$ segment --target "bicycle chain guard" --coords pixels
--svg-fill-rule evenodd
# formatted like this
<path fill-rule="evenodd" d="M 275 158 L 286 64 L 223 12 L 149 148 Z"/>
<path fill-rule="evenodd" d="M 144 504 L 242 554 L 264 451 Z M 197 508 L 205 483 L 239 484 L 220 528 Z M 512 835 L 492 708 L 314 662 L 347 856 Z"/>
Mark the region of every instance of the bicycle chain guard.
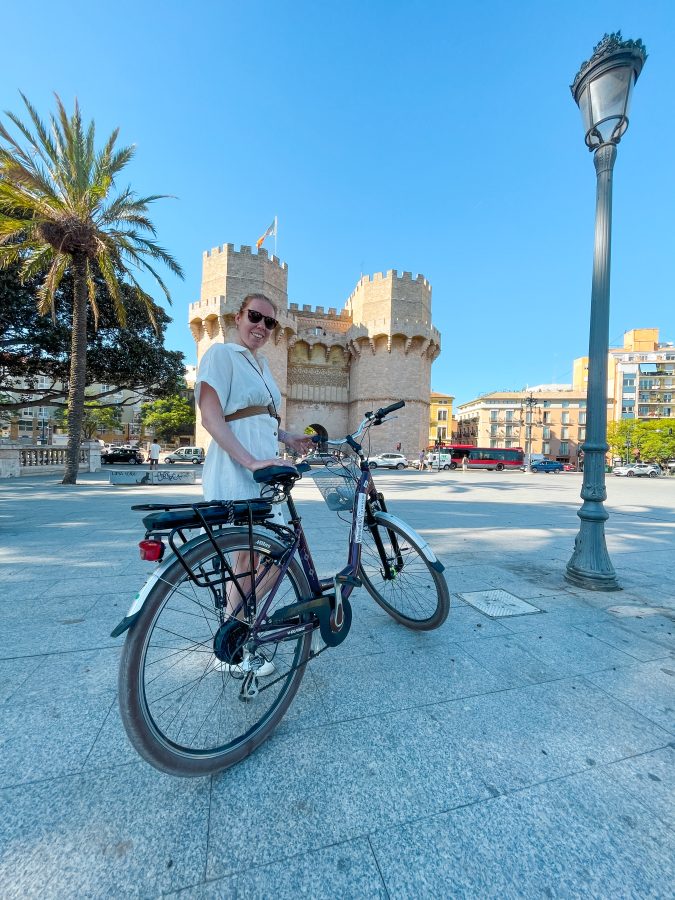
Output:
<path fill-rule="evenodd" d="M 347 599 L 342 600 L 342 620 L 340 628 L 335 627 L 335 598 L 333 594 L 325 594 L 312 600 L 289 605 L 278 610 L 274 613 L 270 620 L 272 624 L 281 626 L 289 624 L 288 620 L 298 617 L 302 620 L 303 615 L 311 614 L 319 620 L 319 629 L 321 637 L 325 644 L 331 647 L 337 646 L 344 641 L 351 627 L 352 617 L 351 605 Z"/>

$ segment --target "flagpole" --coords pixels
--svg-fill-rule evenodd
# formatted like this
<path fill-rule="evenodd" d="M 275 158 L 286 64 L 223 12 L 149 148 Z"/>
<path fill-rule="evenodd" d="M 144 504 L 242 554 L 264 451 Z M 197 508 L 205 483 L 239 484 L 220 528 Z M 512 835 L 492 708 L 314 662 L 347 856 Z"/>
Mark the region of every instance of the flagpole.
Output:
<path fill-rule="evenodd" d="M 274 235 L 275 245 L 274 255 L 277 256 L 277 241 L 278 221 L 277 217 L 275 214 L 274 223 Z"/>

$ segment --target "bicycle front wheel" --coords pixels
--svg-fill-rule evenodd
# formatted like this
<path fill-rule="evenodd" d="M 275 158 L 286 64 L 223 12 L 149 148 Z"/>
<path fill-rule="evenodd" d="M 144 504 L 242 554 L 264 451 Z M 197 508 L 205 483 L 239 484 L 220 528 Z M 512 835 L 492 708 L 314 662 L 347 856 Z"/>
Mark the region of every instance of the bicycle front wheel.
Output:
<path fill-rule="evenodd" d="M 259 652 L 267 664 L 253 683 L 241 653 L 228 664 L 215 656 L 216 635 L 228 618 L 222 607 L 222 598 L 213 587 L 198 587 L 178 561 L 167 569 L 147 597 L 140 616 L 127 635 L 119 669 L 119 701 L 122 720 L 129 739 L 139 754 L 157 769 L 177 776 L 200 776 L 220 771 L 242 760 L 266 740 L 286 712 L 300 684 L 310 652 L 311 634 L 300 634 L 290 641 L 262 645 Z M 282 607 L 311 597 L 303 569 L 292 559 L 267 615 Z M 223 570 L 221 558 L 207 538 L 188 551 L 185 558 L 191 569 L 216 585 Z M 222 553 L 234 569 L 236 560 L 248 555 L 248 530 L 226 529 L 215 538 Z M 255 543 L 261 566 L 276 572 L 271 560 L 280 558 L 285 548 L 268 532 L 264 532 L 264 545 Z M 246 640 L 246 625 L 236 622 L 238 641 Z"/>
<path fill-rule="evenodd" d="M 447 619 L 450 606 L 448 587 L 442 574 L 434 569 L 418 545 L 395 523 L 380 524 L 376 523 L 364 527 L 361 555 L 360 576 L 366 589 L 377 603 L 398 622 L 413 630 L 425 631 L 437 628 Z"/>

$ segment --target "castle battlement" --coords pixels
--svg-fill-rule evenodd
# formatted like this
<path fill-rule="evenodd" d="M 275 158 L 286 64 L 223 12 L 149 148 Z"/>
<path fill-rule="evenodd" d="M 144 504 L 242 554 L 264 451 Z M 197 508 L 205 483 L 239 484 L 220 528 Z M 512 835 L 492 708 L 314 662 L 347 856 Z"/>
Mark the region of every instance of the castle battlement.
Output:
<path fill-rule="evenodd" d="M 367 291 L 369 285 L 381 285 L 387 282 L 391 282 L 392 294 L 397 293 L 396 288 L 410 288 L 421 289 L 427 295 L 431 294 L 431 284 L 422 273 L 413 276 L 412 272 L 406 271 L 399 275 L 398 270 L 393 269 L 386 272 L 377 272 L 370 275 L 363 275 L 346 301 L 348 305 L 361 291 Z"/>
<path fill-rule="evenodd" d="M 241 245 L 238 250 L 233 243 L 226 243 L 220 247 L 216 247 L 209 250 L 203 251 L 203 258 L 212 258 L 224 253 L 230 256 L 246 256 L 257 257 L 268 260 L 282 269 L 287 270 L 287 263 L 282 261 L 275 255 L 270 256 L 267 250 L 263 247 L 254 251 L 251 245 Z"/>
<path fill-rule="evenodd" d="M 338 313 L 336 307 L 329 307 L 327 313 L 322 305 L 314 307 L 310 304 L 303 304 L 301 308 L 298 303 L 290 302 L 288 308 L 289 312 L 301 316 L 308 315 L 314 318 L 337 319 L 350 319 L 351 315 L 348 310 L 344 309 Z"/>

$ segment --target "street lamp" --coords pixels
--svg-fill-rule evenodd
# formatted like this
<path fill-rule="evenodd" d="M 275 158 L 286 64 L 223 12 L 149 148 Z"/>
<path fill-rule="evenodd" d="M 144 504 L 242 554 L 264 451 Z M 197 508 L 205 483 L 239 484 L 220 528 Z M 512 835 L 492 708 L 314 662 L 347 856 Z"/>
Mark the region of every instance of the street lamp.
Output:
<path fill-rule="evenodd" d="M 584 466 L 581 496 L 584 501 L 578 513 L 581 523 L 574 550 L 566 569 L 565 580 L 580 587 L 597 590 L 620 590 L 606 546 L 604 524 L 608 516 L 603 504 L 606 498 L 605 475 L 607 412 L 607 361 L 609 345 L 609 309 L 612 173 L 617 151 L 616 147 L 628 126 L 628 110 L 632 89 L 646 60 L 646 51 L 641 41 L 623 41 L 619 32 L 604 37 L 596 47 L 590 60 L 583 63 L 570 89 L 581 111 L 585 130 L 585 141 L 594 158 L 597 180 L 595 234 L 589 339 L 587 403 L 587 438 L 583 445 Z"/>
<path fill-rule="evenodd" d="M 524 397 L 521 401 L 521 426 L 523 423 L 523 411 L 525 411 L 525 471 L 530 472 L 532 444 L 532 437 L 533 413 L 536 408 L 538 412 L 537 400 L 531 391 L 528 396 Z"/>

